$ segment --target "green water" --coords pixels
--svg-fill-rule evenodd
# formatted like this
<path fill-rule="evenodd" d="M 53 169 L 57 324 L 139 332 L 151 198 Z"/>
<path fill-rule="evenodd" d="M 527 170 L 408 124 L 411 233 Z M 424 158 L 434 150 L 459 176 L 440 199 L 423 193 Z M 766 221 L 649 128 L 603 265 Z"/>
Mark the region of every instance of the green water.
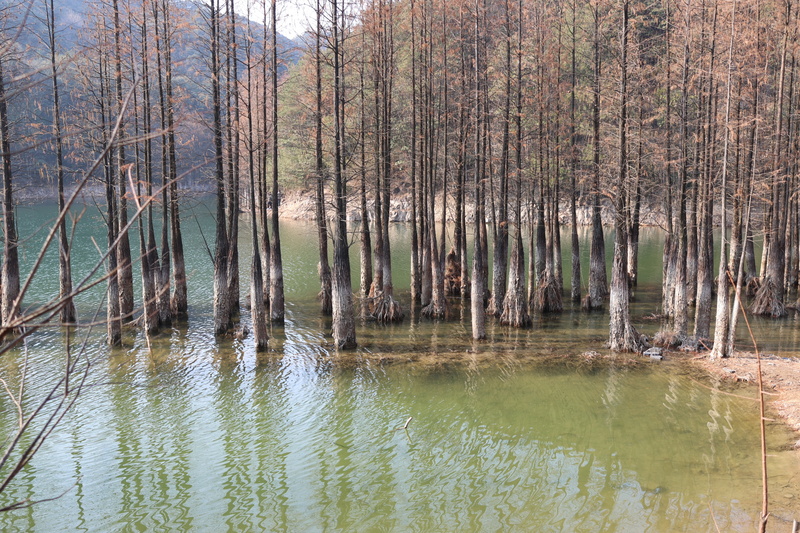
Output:
<path fill-rule="evenodd" d="M 126 347 L 108 354 L 98 336 L 89 336 L 90 353 L 97 356 L 87 392 L 0 502 L 63 496 L 27 509 L 0 515 L 0 530 L 11 531 L 683 531 L 753 530 L 761 507 L 758 414 L 750 389 L 737 389 L 738 398 L 668 362 L 640 366 L 540 363 L 544 356 L 602 350 L 609 318 L 601 313 L 587 315 L 569 307 L 562 316 L 537 318 L 532 329 L 518 332 L 489 323 L 489 341 L 475 345 L 469 341 L 469 314 L 453 300 L 447 322 L 432 322 L 413 316 L 398 326 L 359 325 L 357 354 L 340 356 L 330 350 L 329 322 L 317 315 L 314 228 L 301 222 L 282 226 L 287 294 L 287 325 L 273 328 L 270 351 L 256 356 L 250 340 L 214 339 L 211 330 L 210 263 L 198 227 L 212 240 L 211 216 L 200 203 L 185 222 L 191 320 L 154 338 L 150 352 L 135 329 L 126 333 Z M 0 374 L 14 391 L 25 352 L 30 358 L 26 404 L 32 406 L 62 366 L 65 337 L 56 329 L 32 335 L 26 349 L 0 358 Z M 800 463 L 796 454 L 785 451 L 792 438 L 781 425 L 769 426 L 772 526 L 778 532 L 800 513 Z M 633 308 L 639 329 L 651 335 L 660 325 L 644 318 L 658 310 L 661 240 L 657 232 L 645 232 L 642 248 L 642 279 Z M 100 244 L 104 236 L 97 218 L 87 212 L 79 227 L 78 271 L 85 273 L 98 253 L 85 239 L 92 231 Z M 759 324 L 775 351 L 790 353 L 796 345 L 794 319 Z M 393 248 L 399 296 L 408 310 L 407 231 L 399 226 Z M 21 232 L 32 246 L 41 236 L 34 231 L 52 217 L 52 207 L 21 209 Z M 49 266 L 34 285 L 27 303 L 47 300 L 58 287 L 51 253 Z M 15 421 L 15 407 L 0 394 L 0 425 L 7 436 Z M 103 294 L 94 290 L 78 301 L 83 317 L 92 314 Z M 30 266 L 34 254 L 27 252 L 22 263 Z"/>

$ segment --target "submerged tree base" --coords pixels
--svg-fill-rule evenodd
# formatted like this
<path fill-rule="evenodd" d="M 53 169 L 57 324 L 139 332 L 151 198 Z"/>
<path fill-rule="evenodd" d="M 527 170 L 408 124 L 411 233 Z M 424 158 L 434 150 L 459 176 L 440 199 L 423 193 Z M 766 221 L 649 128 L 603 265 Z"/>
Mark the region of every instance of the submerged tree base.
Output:
<path fill-rule="evenodd" d="M 595 305 L 591 296 L 587 294 L 581 301 L 581 310 L 585 312 L 598 311 L 603 309 L 603 304 Z"/>
<path fill-rule="evenodd" d="M 618 352 L 625 352 L 640 353 L 647 349 L 650 345 L 647 341 L 645 336 L 639 334 L 634 327 L 629 325 L 623 329 L 620 335 L 613 335 L 609 337 L 608 348 L 613 351 Z"/>
<path fill-rule="evenodd" d="M 538 284 L 535 301 L 535 308 L 538 313 L 559 313 L 563 311 L 563 301 L 559 285 L 553 277 L 548 275 Z"/>
<path fill-rule="evenodd" d="M 503 311 L 499 319 L 500 324 L 517 328 L 527 328 L 532 325 L 532 321 L 526 305 L 524 296 L 520 295 L 516 297 L 511 297 L 507 295 Z"/>
<path fill-rule="evenodd" d="M 436 320 L 440 320 L 446 318 L 447 314 L 447 308 L 443 305 L 432 302 L 425 306 L 420 310 L 420 314 L 424 317 Z"/>
<path fill-rule="evenodd" d="M 403 321 L 405 317 L 400 304 L 392 295 L 383 291 L 373 298 L 373 309 L 370 317 L 380 323 L 390 323 Z"/>
<path fill-rule="evenodd" d="M 750 309 L 753 314 L 761 316 L 768 316 L 774 318 L 780 318 L 785 316 L 787 312 L 786 307 L 779 295 L 777 288 L 771 279 L 767 278 L 761 283 Z"/>
<path fill-rule="evenodd" d="M 332 313 L 332 297 L 331 292 L 329 288 L 325 288 L 320 291 L 317 295 L 317 299 L 319 300 L 321 308 L 321 313 L 326 316 L 330 316 Z"/>
<path fill-rule="evenodd" d="M 444 280 L 445 296 L 459 296 L 461 292 L 461 287 L 462 283 L 461 276 L 461 264 L 454 248 L 451 248 L 445 259 L 445 271 Z"/>

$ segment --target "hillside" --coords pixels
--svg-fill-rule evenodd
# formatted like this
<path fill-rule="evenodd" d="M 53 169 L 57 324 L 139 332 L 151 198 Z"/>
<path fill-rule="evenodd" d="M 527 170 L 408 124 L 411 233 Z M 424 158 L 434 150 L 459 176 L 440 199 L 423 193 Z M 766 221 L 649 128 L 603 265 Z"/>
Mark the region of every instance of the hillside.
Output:
<path fill-rule="evenodd" d="M 14 151 L 27 153 L 26 157 L 14 158 L 15 182 L 21 197 L 38 198 L 49 195 L 53 184 L 50 174 L 55 161 L 52 139 L 52 91 L 44 3 L 34 1 L 28 14 L 21 8 L 11 11 L 2 32 L 6 39 L 16 40 L 4 62 L 8 63 L 6 79 Z M 68 133 L 66 159 L 68 181 L 76 179 L 101 146 L 98 134 L 91 129 L 98 127 L 98 84 L 103 66 L 97 62 L 105 38 L 110 55 L 112 22 L 110 2 L 100 3 L 87 0 L 60 0 L 55 3 L 56 48 L 60 70 L 58 79 L 64 126 Z M 173 30 L 172 54 L 177 112 L 178 157 L 186 186 L 204 189 L 203 168 L 197 162 L 208 158 L 207 147 L 211 145 L 208 87 L 211 77 L 208 67 L 208 25 L 202 4 L 181 0 L 170 1 Z M 140 81 L 143 74 L 132 59 L 131 54 L 141 54 L 142 42 L 140 22 L 142 5 L 139 0 L 120 0 L 119 5 L 123 28 L 122 45 L 129 60 L 123 59 L 122 74 L 127 89 L 135 78 Z M 261 24 L 237 14 L 237 41 L 245 43 L 247 30 L 253 35 L 250 55 L 261 58 L 264 54 L 263 39 L 271 37 Z M 300 42 L 278 33 L 279 58 L 284 72 L 301 58 Z M 151 105 L 156 106 L 158 99 L 156 58 L 150 41 L 151 68 Z M 245 63 L 243 45 L 238 53 L 239 64 Z M 244 84 L 244 70 L 239 73 L 240 86 Z M 159 120 L 154 109 L 152 121 L 157 125 Z M 127 122 L 135 128 L 135 120 L 132 116 Z M 141 102 L 142 93 L 133 96 Z M 151 22 L 148 33 L 154 33 Z"/>

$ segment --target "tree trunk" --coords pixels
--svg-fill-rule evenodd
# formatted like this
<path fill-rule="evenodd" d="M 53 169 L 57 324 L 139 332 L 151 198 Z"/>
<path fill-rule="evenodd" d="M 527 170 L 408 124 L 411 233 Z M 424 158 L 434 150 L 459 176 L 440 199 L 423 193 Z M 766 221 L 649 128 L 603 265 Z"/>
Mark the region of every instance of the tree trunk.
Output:
<path fill-rule="evenodd" d="M 220 75 L 219 10 L 217 0 L 210 0 L 210 10 L 211 40 L 210 44 L 211 52 L 213 116 L 213 134 L 215 154 L 216 210 L 216 224 L 214 266 L 214 334 L 221 335 L 229 332 L 233 325 L 232 320 L 231 299 L 229 293 L 230 288 L 228 276 L 229 262 L 229 249 L 227 225 L 225 174 L 224 170 L 223 135 L 222 128 Z"/>
<path fill-rule="evenodd" d="M 343 106 L 341 81 L 342 69 L 341 62 L 343 38 L 340 34 L 338 0 L 332 0 L 333 42 L 332 48 L 334 67 L 334 85 L 333 89 L 334 109 L 334 167 L 336 222 L 334 237 L 334 260 L 332 281 L 333 337 L 336 348 L 342 350 L 353 349 L 357 346 L 353 311 L 350 262 L 348 253 L 346 211 L 347 199 L 346 182 L 342 170 L 344 154 L 343 147 Z"/>
<path fill-rule="evenodd" d="M 734 1 L 731 11 L 731 28 L 727 74 L 726 99 L 723 149 L 721 195 L 721 203 L 720 208 L 721 220 L 720 257 L 717 284 L 717 292 L 716 311 L 714 331 L 714 341 L 710 357 L 714 359 L 728 356 L 730 327 L 731 319 L 729 305 L 729 279 L 728 260 L 726 244 L 727 224 L 727 201 L 730 124 L 732 81 L 734 45 L 736 6 L 738 2 Z"/>
<path fill-rule="evenodd" d="M 59 212 L 62 216 L 58 229 L 59 257 L 59 299 L 62 303 L 59 313 L 60 323 L 69 324 L 76 322 L 76 312 L 72 296 L 71 251 L 68 237 L 65 212 L 63 142 L 58 75 L 58 67 L 56 61 L 55 26 L 55 19 L 54 0 L 48 0 L 46 6 L 46 19 L 53 99 L 53 133 L 56 151 L 56 161 L 58 205 Z"/>
<path fill-rule="evenodd" d="M 172 78 L 172 42 L 171 33 L 173 28 L 170 21 L 169 0 L 163 0 L 163 46 L 165 57 L 165 71 L 167 122 L 167 152 L 169 163 L 169 196 L 170 210 L 169 214 L 170 232 L 172 243 L 172 270 L 174 279 L 172 296 L 170 302 L 173 318 L 183 320 L 188 317 L 188 294 L 184 252 L 180 218 L 175 126 L 173 85 Z"/>
<path fill-rule="evenodd" d="M 626 351 L 637 352 L 642 350 L 643 344 L 631 323 L 629 305 L 630 293 L 627 263 L 628 230 L 626 213 L 627 201 L 627 68 L 628 0 L 624 0 L 622 7 L 621 50 L 621 70 L 619 140 L 619 160 L 618 189 L 616 193 L 615 211 L 615 242 L 613 258 L 612 281 L 609 302 L 610 321 L 609 348 L 614 351 Z"/>
<path fill-rule="evenodd" d="M 170 282 L 171 274 L 170 270 L 171 258 L 169 238 L 170 224 L 169 186 L 170 172 L 169 165 L 167 131 L 168 133 L 167 108 L 164 75 L 164 54 L 163 47 L 164 37 L 159 21 L 159 5 L 155 2 L 152 6 L 154 23 L 157 58 L 157 64 L 161 135 L 161 183 L 162 217 L 160 269 L 158 273 L 158 300 L 159 322 L 161 326 L 170 326 L 173 318 L 170 302 Z"/>
<path fill-rule="evenodd" d="M 2 264 L 2 325 L 4 329 L 0 336 L 1 340 L 7 333 L 7 328 L 13 328 L 20 315 L 20 302 L 17 301 L 20 294 L 20 282 L 19 265 L 17 245 L 17 231 L 15 219 L 15 208 L 13 198 L 13 181 L 11 161 L 10 132 L 8 109 L 6 97 L 6 83 L 4 73 L 4 58 L 0 56 L 0 150 L 2 150 L 3 180 L 3 244 L 4 260 Z"/>
<path fill-rule="evenodd" d="M 475 160 L 474 183 L 475 205 L 474 240 L 474 252 L 471 287 L 471 316 L 472 336 L 474 340 L 486 339 L 484 296 L 486 289 L 486 282 L 483 249 L 483 242 L 485 230 L 485 221 L 481 186 L 485 177 L 485 159 L 481 157 L 484 152 L 482 136 L 484 132 L 483 124 L 482 91 L 483 71 L 485 67 L 481 44 L 482 35 L 481 30 L 481 11 L 485 9 L 484 1 L 475 0 L 474 51 L 475 56 L 474 65 L 474 82 L 475 92 L 474 101 L 475 125 L 474 136 Z"/>
<path fill-rule="evenodd" d="M 601 73 L 600 44 L 600 13 L 597 3 L 594 9 L 594 38 L 593 42 L 594 64 L 593 82 L 594 86 L 593 117 L 593 170 L 594 184 L 592 198 L 592 233 L 590 251 L 589 293 L 588 306 L 591 310 L 602 308 L 604 299 L 608 292 L 605 256 L 605 245 L 600 207 L 600 79 Z"/>
<path fill-rule="evenodd" d="M 118 196 L 119 202 L 117 212 L 118 221 L 117 236 L 118 284 L 121 316 L 126 320 L 131 320 L 134 307 L 133 276 L 130 243 L 127 229 L 128 223 L 128 217 L 126 191 L 126 178 L 124 169 L 126 164 L 125 149 L 124 123 L 120 125 L 117 143 L 117 185 L 119 192 Z M 122 62 L 121 40 L 122 29 L 119 18 L 118 0 L 113 0 L 115 70 L 116 113 L 121 114 L 123 103 L 122 72 L 121 68 Z"/>
<path fill-rule="evenodd" d="M 577 211 L 576 202 L 578 193 L 576 179 L 578 160 L 576 137 L 576 101 L 577 79 L 577 46 L 576 42 L 577 30 L 576 16 L 577 8 L 577 0 L 572 1 L 572 18 L 571 22 L 572 42 L 570 54 L 571 65 L 570 90 L 570 149 L 569 153 L 570 185 L 571 254 L 571 300 L 578 303 L 581 299 L 581 274 L 580 245 L 578 232 Z"/>
<path fill-rule="evenodd" d="M 713 294 L 713 186 L 712 164 L 714 160 L 715 146 L 714 121 L 717 99 L 713 76 L 716 45 L 716 34 L 718 10 L 715 2 L 711 33 L 711 42 L 709 54 L 709 64 L 706 83 L 707 92 L 704 128 L 701 132 L 701 150 L 703 161 L 701 172 L 700 213 L 698 248 L 698 268 L 697 272 L 698 288 L 697 293 L 694 337 L 699 340 L 709 338 L 711 315 L 711 306 Z"/>
<path fill-rule="evenodd" d="M 509 226 L 508 213 L 508 197 L 510 129 L 511 107 L 511 80 L 512 76 L 511 49 L 511 42 L 512 34 L 510 0 L 505 0 L 505 89 L 503 98 L 502 135 L 497 209 L 495 213 L 496 227 L 494 238 L 492 294 L 487 311 L 491 316 L 499 317 L 502 313 L 506 290 L 508 263 Z"/>
<path fill-rule="evenodd" d="M 315 62 L 315 90 L 316 94 L 315 111 L 315 176 L 316 180 L 315 197 L 315 218 L 317 230 L 319 257 L 318 268 L 321 288 L 318 297 L 323 315 L 330 315 L 332 311 L 331 278 L 331 271 L 329 263 L 327 219 L 325 205 L 325 193 L 322 138 L 322 98 L 321 51 L 321 25 L 322 9 L 320 5 L 320 0 L 316 1 Z"/>
<path fill-rule="evenodd" d="M 272 70 L 272 157 L 273 161 L 272 172 L 272 247 L 270 257 L 270 308 L 271 320 L 276 323 L 283 324 L 285 317 L 284 286 L 282 256 L 279 223 L 279 212 L 278 155 L 278 77 L 276 7 L 276 0 L 272 0 L 271 6 L 272 22 L 272 60 L 271 64 Z"/>

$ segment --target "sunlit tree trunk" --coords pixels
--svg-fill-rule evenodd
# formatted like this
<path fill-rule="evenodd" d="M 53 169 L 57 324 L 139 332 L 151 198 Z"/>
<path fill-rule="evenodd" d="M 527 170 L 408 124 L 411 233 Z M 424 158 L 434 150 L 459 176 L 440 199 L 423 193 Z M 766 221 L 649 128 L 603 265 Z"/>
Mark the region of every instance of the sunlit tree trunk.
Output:
<path fill-rule="evenodd" d="M 628 230 L 626 213 L 627 207 L 628 167 L 627 156 L 627 70 L 628 12 L 629 8 L 628 0 L 624 0 L 622 4 L 621 55 L 620 65 L 621 71 L 620 96 L 618 188 L 615 195 L 615 242 L 613 258 L 612 281 L 609 302 L 610 321 L 609 348 L 615 351 L 641 351 L 643 345 L 638 334 L 631 323 L 629 305 L 630 293 L 627 263 Z"/>
<path fill-rule="evenodd" d="M 149 28 L 146 6 L 143 6 L 143 14 L 139 28 L 141 43 L 141 101 L 135 97 L 133 119 L 134 125 L 134 138 L 142 138 L 143 142 L 134 144 L 137 178 L 137 182 L 145 184 L 145 194 L 138 197 L 147 199 L 147 234 L 145 238 L 144 222 L 140 219 L 138 225 L 139 229 L 140 247 L 142 251 L 141 265 L 142 277 L 144 321 L 145 334 L 149 337 L 157 333 L 159 329 L 159 317 L 157 284 L 160 267 L 153 223 L 153 193 L 152 118 L 150 85 L 149 50 Z M 132 18 L 129 23 L 130 31 L 134 32 L 134 23 Z M 134 52 L 131 50 L 131 61 L 135 62 Z M 141 129 L 138 122 L 141 111 L 142 124 Z M 140 155 L 140 145 L 142 145 L 143 159 Z M 134 91 L 136 97 L 139 91 Z"/>
<path fill-rule="evenodd" d="M 512 243 L 508 285 L 504 302 L 504 308 L 500 319 L 500 323 L 516 327 L 527 327 L 532 325 L 527 303 L 525 280 L 525 261 L 522 234 L 522 206 L 521 202 L 522 192 L 522 140 L 523 136 L 522 125 L 522 106 L 523 102 L 522 85 L 522 72 L 523 52 L 522 48 L 523 28 L 523 9 L 522 0 L 518 0 L 518 7 L 516 88 L 515 141 L 515 161 L 516 189 L 514 214 L 516 226 Z"/>
<path fill-rule="evenodd" d="M 166 97 L 167 125 L 167 151 L 169 175 L 169 199 L 170 209 L 169 213 L 170 233 L 172 244 L 172 252 L 173 291 L 170 302 L 173 318 L 184 319 L 188 317 L 188 294 L 185 261 L 180 216 L 176 144 L 175 104 L 173 87 L 172 38 L 173 29 L 169 5 L 169 0 L 162 0 L 163 18 L 163 42 Z"/>
<path fill-rule="evenodd" d="M 607 292 L 607 278 L 605 258 L 605 245 L 600 208 L 600 78 L 601 74 L 600 37 L 600 18 L 599 3 L 596 3 L 593 12 L 594 33 L 593 42 L 594 67 L 593 80 L 593 105 L 592 109 L 593 119 L 593 175 L 594 181 L 592 195 L 592 219 L 590 255 L 589 288 L 588 308 L 592 309 L 601 308 Z"/>
<path fill-rule="evenodd" d="M 124 122 L 120 126 L 116 145 L 117 149 L 117 184 L 118 190 L 117 229 L 118 267 L 117 271 L 119 280 L 118 286 L 120 303 L 120 309 L 123 319 L 131 319 L 134 307 L 133 278 L 131 252 L 127 228 L 128 220 L 127 199 L 126 194 L 127 188 L 124 169 L 126 168 Z M 118 114 L 122 114 L 123 98 L 122 59 L 122 31 L 118 0 L 113 0 L 114 50 L 114 70 L 116 105 L 115 109 Z"/>
<path fill-rule="evenodd" d="M 52 86 L 53 106 L 52 110 L 53 118 L 53 133 L 56 156 L 57 188 L 59 214 L 63 213 L 65 208 L 63 138 L 59 88 L 59 74 L 56 60 L 55 17 L 54 0 L 47 0 L 46 9 L 47 42 L 51 69 L 50 73 Z M 76 310 L 71 296 L 72 292 L 71 253 L 67 230 L 66 217 L 62 217 L 58 230 L 59 260 L 59 299 L 62 303 L 60 308 L 59 317 L 62 324 L 74 323 L 76 319 Z"/>
<path fill-rule="evenodd" d="M 170 301 L 171 256 L 169 239 L 170 227 L 170 220 L 169 183 L 170 175 L 168 151 L 168 116 L 164 75 L 164 53 L 163 46 L 166 39 L 159 21 L 159 7 L 157 2 L 152 5 L 155 39 L 157 65 L 161 136 L 161 212 L 162 216 L 160 268 L 157 277 L 159 322 L 162 327 L 171 325 L 173 317 Z"/>
<path fill-rule="evenodd" d="M 219 335 L 227 333 L 232 327 L 232 315 L 228 269 L 229 244 L 228 240 L 224 162 L 220 79 L 221 71 L 219 54 L 220 50 L 219 31 L 220 25 L 218 0 L 210 0 L 209 9 L 211 68 L 211 84 L 213 115 L 213 136 L 215 160 L 216 202 L 216 223 L 214 265 L 214 334 Z"/>
<path fill-rule="evenodd" d="M 334 127 L 334 160 L 335 206 L 336 223 L 334 237 L 334 249 L 332 285 L 333 325 L 333 338 L 337 349 L 352 349 L 357 346 L 353 310 L 350 262 L 348 253 L 346 208 L 347 204 L 346 181 L 342 171 L 343 155 L 343 107 L 341 82 L 342 68 L 341 59 L 344 27 L 340 29 L 340 12 L 337 0 L 332 0 L 332 29 L 333 79 Z"/>
<path fill-rule="evenodd" d="M 13 196 L 13 185 L 10 132 L 6 87 L 5 69 L 6 58 L 2 57 L 5 53 L 4 49 L 0 53 L 0 149 L 2 153 L 3 177 L 3 251 L 2 278 L 2 322 L 3 328 L 13 327 L 20 315 L 18 298 L 20 293 L 20 282 L 16 220 Z M 5 329 L 0 337 L 5 337 Z"/>
<path fill-rule="evenodd" d="M 720 212 L 721 218 L 720 257 L 717 284 L 716 312 L 714 330 L 714 341 L 711 353 L 711 359 L 728 356 L 730 327 L 729 289 L 728 250 L 726 246 L 727 228 L 727 199 L 731 104 L 734 43 L 736 26 L 735 22 L 737 1 L 734 1 L 731 11 L 731 29 L 729 45 L 726 92 L 725 114 L 722 167 Z"/>
<path fill-rule="evenodd" d="M 715 135 L 714 118 L 716 114 L 716 89 L 713 77 L 715 59 L 718 10 L 715 2 L 711 32 L 708 70 L 706 76 L 706 103 L 704 126 L 700 131 L 701 143 L 702 165 L 700 171 L 700 190 L 698 206 L 699 210 L 697 287 L 694 337 L 698 339 L 708 339 L 711 319 L 711 305 L 713 294 L 713 216 L 712 162 L 715 158 Z"/>
<path fill-rule="evenodd" d="M 485 6 L 481 0 L 475 0 L 474 45 L 474 84 L 475 88 L 474 105 L 475 118 L 474 145 L 476 161 L 474 167 L 475 220 L 474 225 L 474 251 L 471 286 L 471 313 L 472 339 L 477 340 L 486 339 L 484 296 L 486 289 L 486 282 L 483 258 L 483 240 L 485 236 L 485 223 L 482 192 L 481 188 L 485 175 L 485 165 L 483 145 L 486 139 L 482 139 L 484 130 L 483 124 L 482 91 L 483 74 L 482 70 L 485 66 L 481 41 L 483 37 L 481 15 L 485 10 Z"/>
<path fill-rule="evenodd" d="M 228 296 L 230 300 L 230 311 L 232 319 L 239 315 L 240 296 L 239 253 L 238 247 L 240 199 L 239 180 L 240 113 L 239 108 L 238 73 L 239 59 L 236 15 L 234 9 L 234 0 L 226 0 L 225 48 L 225 137 L 226 149 L 224 153 L 227 166 L 225 189 L 228 239 Z"/>
<path fill-rule="evenodd" d="M 578 156 L 576 142 L 576 101 L 577 79 L 577 24 L 576 20 L 577 0 L 573 0 L 571 8 L 571 39 L 570 62 L 571 66 L 570 87 L 570 145 L 569 158 L 570 180 L 571 257 L 571 300 L 578 303 L 581 298 L 581 265 L 576 202 L 578 194 L 576 178 L 578 162 Z"/>
<path fill-rule="evenodd" d="M 279 224 L 279 216 L 278 151 L 279 136 L 278 123 L 278 67 L 277 44 L 277 27 L 276 0 L 272 0 L 271 7 L 272 21 L 271 25 L 272 33 L 272 59 L 271 63 L 272 73 L 272 197 L 272 248 L 270 256 L 270 313 L 272 322 L 284 323 L 285 314 L 283 268 Z"/>
<path fill-rule="evenodd" d="M 246 74 L 246 99 L 244 103 L 247 119 L 247 137 L 248 189 L 249 207 L 251 227 L 251 246 L 252 250 L 250 280 L 250 305 L 252 326 L 256 352 L 267 350 L 269 340 L 267 312 L 264 298 L 263 265 L 259 247 L 259 207 L 256 194 L 256 153 L 258 149 L 258 141 L 256 132 L 255 115 L 258 103 L 256 97 L 257 93 L 253 78 L 254 63 L 253 50 L 254 37 L 252 33 L 249 6 L 246 21 L 246 37 L 244 43 Z"/>
<path fill-rule="evenodd" d="M 367 127 L 366 116 L 366 108 L 364 71 L 366 62 L 363 58 L 359 64 L 359 75 L 360 123 L 359 141 L 360 163 L 359 169 L 361 178 L 360 201 L 361 232 L 360 237 L 361 248 L 360 253 L 360 288 L 363 305 L 363 313 L 368 311 L 367 299 L 373 279 L 372 254 L 372 245 L 367 201 L 366 132 Z M 362 49 L 366 49 L 366 32 L 362 32 Z"/>
<path fill-rule="evenodd" d="M 502 314 L 506 290 L 508 263 L 509 228 L 508 205 L 509 157 L 511 111 L 512 47 L 511 42 L 512 36 L 510 0 L 505 0 L 504 5 L 505 14 L 504 31 L 505 35 L 504 54 L 505 88 L 503 98 L 502 123 L 502 134 L 497 208 L 494 214 L 495 224 L 495 229 L 493 253 L 493 266 L 492 293 L 486 313 L 498 317 Z"/>
<path fill-rule="evenodd" d="M 322 131 L 322 112 L 321 33 L 322 29 L 321 25 L 322 9 L 320 0 L 316 1 L 315 62 L 315 172 L 316 176 L 315 201 L 315 215 L 317 230 L 319 257 L 318 268 L 321 289 L 318 295 L 322 314 L 327 315 L 332 314 L 331 275 L 328 253 L 328 236 L 327 219 L 325 203 L 325 180 L 323 158 Z"/>

